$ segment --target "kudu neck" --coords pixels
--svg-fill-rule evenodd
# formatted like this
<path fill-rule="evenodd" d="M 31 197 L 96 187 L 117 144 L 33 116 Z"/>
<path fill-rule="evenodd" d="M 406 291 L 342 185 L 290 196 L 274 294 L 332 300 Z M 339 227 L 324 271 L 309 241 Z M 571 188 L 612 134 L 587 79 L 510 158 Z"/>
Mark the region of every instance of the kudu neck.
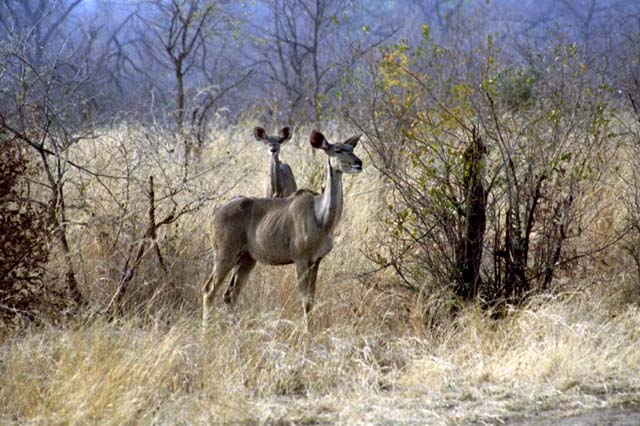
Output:
<path fill-rule="evenodd" d="M 320 197 L 319 203 L 316 203 L 316 217 L 320 226 L 324 229 L 332 229 L 339 221 L 342 213 L 343 203 L 342 178 L 342 172 L 332 167 L 328 157 L 326 168 L 326 182 L 324 190 Z"/>
<path fill-rule="evenodd" d="M 270 155 L 270 180 L 272 196 L 276 197 L 281 195 L 281 186 L 279 168 L 280 168 L 279 153 L 275 153 Z"/>

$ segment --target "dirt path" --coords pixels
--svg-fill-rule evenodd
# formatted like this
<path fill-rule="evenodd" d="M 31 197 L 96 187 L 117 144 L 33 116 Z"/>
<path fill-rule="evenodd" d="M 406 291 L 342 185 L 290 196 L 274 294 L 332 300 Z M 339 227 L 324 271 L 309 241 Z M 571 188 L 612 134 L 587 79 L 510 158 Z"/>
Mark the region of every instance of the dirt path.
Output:
<path fill-rule="evenodd" d="M 640 425 L 640 407 L 634 407 L 630 408 L 608 409 L 597 410 L 565 417 L 559 416 L 536 415 L 528 416 L 513 423 L 507 421 L 507 424 L 518 425 L 547 426 L 601 426 L 605 425 L 616 426 L 635 426 Z"/>

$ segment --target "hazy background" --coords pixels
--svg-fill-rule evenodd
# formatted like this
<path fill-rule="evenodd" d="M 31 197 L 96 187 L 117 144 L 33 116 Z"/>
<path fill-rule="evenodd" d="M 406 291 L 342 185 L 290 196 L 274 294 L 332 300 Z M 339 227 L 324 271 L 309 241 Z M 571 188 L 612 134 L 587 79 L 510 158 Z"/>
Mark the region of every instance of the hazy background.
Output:
<path fill-rule="evenodd" d="M 13 96 L 20 91 L 19 67 L 26 64 L 32 73 L 51 74 L 73 88 L 60 89 L 80 99 L 73 111 L 82 122 L 104 123 L 117 118 L 134 118 L 167 126 L 206 126 L 215 121 L 235 121 L 242 114 L 257 113 L 293 124 L 318 121 L 336 114 L 343 107 L 340 94 L 344 92 L 349 81 L 380 53 L 378 47 L 406 40 L 410 45 L 421 39 L 421 25 L 426 23 L 435 42 L 468 53 L 484 44 L 489 34 L 499 41 L 504 54 L 512 64 L 527 64 L 549 41 L 573 42 L 588 61 L 600 61 L 606 52 L 608 85 L 620 90 L 637 89 L 637 70 L 625 66 L 637 59 L 640 5 L 636 0 L 542 0 L 538 1 L 478 0 L 399 0 L 395 1 L 335 0 L 211 1 L 197 0 L 83 1 L 5 0 L 0 3 L 1 107 L 9 116 L 16 107 Z"/>

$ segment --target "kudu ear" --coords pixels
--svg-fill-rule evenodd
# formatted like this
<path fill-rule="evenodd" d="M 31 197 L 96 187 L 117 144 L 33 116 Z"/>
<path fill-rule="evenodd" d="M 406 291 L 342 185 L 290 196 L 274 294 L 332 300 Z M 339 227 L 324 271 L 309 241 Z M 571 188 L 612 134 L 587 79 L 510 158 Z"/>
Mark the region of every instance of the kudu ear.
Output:
<path fill-rule="evenodd" d="M 255 127 L 254 130 L 254 137 L 259 141 L 263 141 L 267 138 L 265 130 L 261 127 Z"/>
<path fill-rule="evenodd" d="M 290 139 L 291 137 L 290 127 L 286 126 L 288 127 L 283 127 L 280 131 L 280 143 L 283 143 Z"/>
<path fill-rule="evenodd" d="M 354 148 L 355 148 L 360 139 L 362 135 L 358 135 L 350 138 L 345 141 L 344 144 L 349 145 L 350 145 Z"/>
<path fill-rule="evenodd" d="M 322 133 L 316 130 L 314 130 L 311 134 L 310 138 L 310 142 L 313 148 L 326 150 L 327 149 L 331 146 L 326 139 Z"/>

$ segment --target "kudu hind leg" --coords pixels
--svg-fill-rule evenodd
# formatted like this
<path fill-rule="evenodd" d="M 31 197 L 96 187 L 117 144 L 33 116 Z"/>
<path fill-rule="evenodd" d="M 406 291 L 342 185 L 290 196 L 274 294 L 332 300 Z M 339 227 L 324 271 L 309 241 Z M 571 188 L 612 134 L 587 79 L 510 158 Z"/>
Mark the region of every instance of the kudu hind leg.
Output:
<path fill-rule="evenodd" d="M 249 253 L 244 253 L 239 259 L 235 266 L 232 279 L 224 294 L 224 302 L 229 305 L 233 306 L 236 302 L 240 291 L 248 279 L 250 273 L 256 265 L 256 262 Z"/>
<path fill-rule="evenodd" d="M 214 265 L 211 273 L 204 285 L 203 284 L 202 293 L 203 302 L 202 309 L 202 324 L 203 330 L 206 329 L 208 319 L 209 311 L 214 300 L 216 291 L 219 289 L 226 276 L 233 266 L 234 262 L 234 258 L 227 258 L 221 257 L 214 259 Z"/>

